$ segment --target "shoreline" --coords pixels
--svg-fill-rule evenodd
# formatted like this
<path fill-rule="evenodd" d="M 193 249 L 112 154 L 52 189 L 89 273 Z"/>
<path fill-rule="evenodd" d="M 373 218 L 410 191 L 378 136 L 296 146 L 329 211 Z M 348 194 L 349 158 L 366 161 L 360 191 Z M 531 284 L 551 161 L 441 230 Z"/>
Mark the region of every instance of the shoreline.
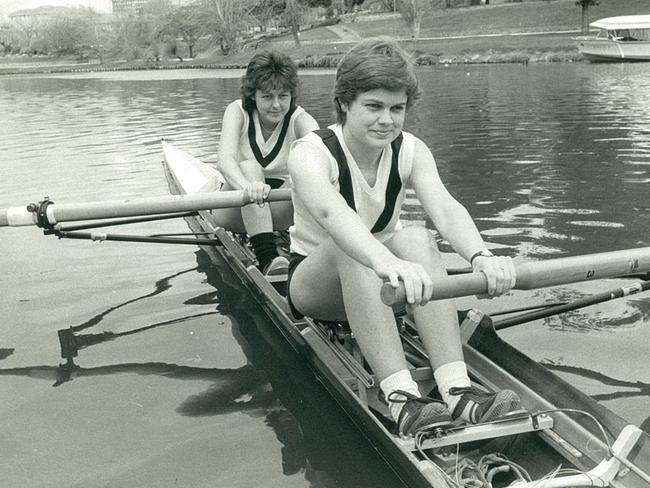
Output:
<path fill-rule="evenodd" d="M 418 37 L 415 41 L 401 16 L 393 12 L 374 13 L 367 11 L 341 16 L 338 22 L 319 23 L 301 26 L 299 45 L 295 45 L 292 35 L 285 31 L 249 39 L 239 53 L 223 54 L 214 44 L 195 46 L 196 57 L 192 59 L 167 58 L 160 61 L 151 59 L 125 60 L 118 57 L 99 65 L 99 59 L 94 58 L 83 64 L 75 57 L 64 58 L 30 57 L 19 55 L 0 57 L 0 75 L 18 75 L 183 69 L 244 69 L 256 49 L 273 49 L 285 52 L 295 60 L 299 68 L 335 68 L 342 55 L 360 39 L 379 36 L 389 36 L 399 41 L 407 51 L 412 52 L 418 65 L 514 64 L 569 62 L 589 62 L 580 52 L 573 38 L 581 34 L 582 16 L 574 0 L 527 0 L 523 2 L 512 2 L 508 0 L 494 0 L 491 5 L 438 9 L 423 19 Z M 589 8 L 589 20 L 619 15 L 639 15 L 647 12 L 647 0 L 609 0 Z M 181 42 L 181 52 L 189 51 Z"/>
<path fill-rule="evenodd" d="M 421 66 L 477 64 L 518 64 L 568 62 L 588 62 L 577 49 L 536 49 L 532 48 L 505 50 L 489 48 L 481 51 L 468 51 L 447 54 L 416 49 L 414 53 L 416 65 Z M 176 61 L 162 61 L 158 63 L 135 62 L 95 64 L 83 64 L 45 63 L 41 66 L 31 66 L 23 68 L 14 66 L 3 68 L 3 60 L 0 60 L 0 76 L 17 75 L 106 72 L 193 69 L 245 69 L 248 62 L 219 62 L 194 60 Z M 320 55 L 308 55 L 293 59 L 299 68 L 335 68 L 344 52 L 339 53 L 328 53 Z M 246 51 L 247 57 L 252 52 Z"/>

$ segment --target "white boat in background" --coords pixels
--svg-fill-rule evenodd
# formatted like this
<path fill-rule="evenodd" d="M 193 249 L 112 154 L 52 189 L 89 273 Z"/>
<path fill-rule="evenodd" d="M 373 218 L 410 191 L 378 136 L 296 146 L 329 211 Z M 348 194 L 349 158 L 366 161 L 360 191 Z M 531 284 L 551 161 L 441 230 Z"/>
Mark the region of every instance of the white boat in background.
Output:
<path fill-rule="evenodd" d="M 650 61 L 650 15 L 634 15 L 630 16 L 620 16 L 601 19 L 591 23 L 590 27 L 598 29 L 597 35 L 578 36 L 573 38 L 582 54 L 591 61 L 618 61 L 622 60 L 633 61 Z"/>

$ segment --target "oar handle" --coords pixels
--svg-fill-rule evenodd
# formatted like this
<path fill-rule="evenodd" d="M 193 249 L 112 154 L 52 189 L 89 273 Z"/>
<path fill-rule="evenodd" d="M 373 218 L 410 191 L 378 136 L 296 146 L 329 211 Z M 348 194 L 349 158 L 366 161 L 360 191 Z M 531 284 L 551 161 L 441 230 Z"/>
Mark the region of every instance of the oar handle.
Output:
<path fill-rule="evenodd" d="M 12 207 L 0 210 L 0 226 L 18 226 L 37 225 L 44 222 L 51 224 L 62 222 L 103 219 L 165 214 L 233 207 L 241 207 L 252 203 L 246 198 L 244 190 L 234 190 L 199 193 L 188 195 L 174 195 L 158 197 L 136 198 L 126 200 L 60 204 L 47 201 L 48 205 L 32 204 L 20 207 Z M 272 202 L 290 200 L 292 195 L 289 189 L 273 189 L 270 193 L 266 201 Z"/>
<path fill-rule="evenodd" d="M 630 274 L 650 272 L 650 247 L 640 248 L 537 261 L 515 263 L 516 277 L 514 289 L 528 290 L 564 284 L 625 276 Z M 448 276 L 435 280 L 432 299 L 436 300 L 483 294 L 487 293 L 487 279 L 483 273 L 469 273 L 453 276 Z M 399 288 L 393 288 L 389 283 L 385 283 L 380 291 L 382 301 L 387 305 L 391 306 L 406 303 L 405 287 L 401 282 Z"/>
<path fill-rule="evenodd" d="M 469 273 L 467 274 L 446 277 L 436 280 L 431 300 L 439 300 L 464 296 L 483 294 L 487 292 L 487 279 L 483 273 Z M 406 304 L 406 291 L 403 283 L 401 281 L 398 287 L 394 288 L 390 283 L 384 283 L 381 289 L 380 294 L 382 302 L 389 306 Z"/>

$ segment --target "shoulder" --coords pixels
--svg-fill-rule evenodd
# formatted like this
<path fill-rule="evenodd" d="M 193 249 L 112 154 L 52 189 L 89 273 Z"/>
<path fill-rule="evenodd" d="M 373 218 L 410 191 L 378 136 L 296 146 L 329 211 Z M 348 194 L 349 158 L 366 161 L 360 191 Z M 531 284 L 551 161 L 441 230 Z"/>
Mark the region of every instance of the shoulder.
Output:
<path fill-rule="evenodd" d="M 226 111 L 235 111 L 239 112 L 244 113 L 246 112 L 243 107 L 242 100 L 240 99 L 236 99 L 228 104 L 226 108 Z"/>
<path fill-rule="evenodd" d="M 243 108 L 241 100 L 236 100 L 228 104 L 224 112 L 224 119 L 232 121 L 244 121 L 247 116 L 246 112 Z"/>
<path fill-rule="evenodd" d="M 302 137 L 306 135 L 312 131 L 319 128 L 318 124 L 314 118 L 306 111 L 302 107 L 298 106 L 294 112 L 292 116 L 295 125 L 297 137 Z"/>
<path fill-rule="evenodd" d="M 399 151 L 400 159 L 405 159 L 411 161 L 414 157 L 416 152 L 416 148 L 422 144 L 422 141 L 411 133 L 410 132 L 402 131 L 401 134 L 401 140 L 399 144 Z"/>
<path fill-rule="evenodd" d="M 292 163 L 297 164 L 302 167 L 308 166 L 312 164 L 330 166 L 330 161 L 329 154 L 321 138 L 314 132 L 310 132 L 303 137 L 292 142 L 289 160 L 289 165 L 291 169 Z"/>
<path fill-rule="evenodd" d="M 431 151 L 427 145 L 419 138 L 413 134 L 409 134 L 413 151 L 414 158 L 416 161 L 424 158 L 433 160 L 433 156 Z"/>
<path fill-rule="evenodd" d="M 296 105 L 294 109 L 292 114 L 292 118 L 297 118 L 299 117 L 306 112 L 302 106 L 298 105 Z"/>
<path fill-rule="evenodd" d="M 401 131 L 402 141 L 402 146 L 406 145 L 407 146 L 411 146 L 413 147 L 416 143 L 417 141 L 421 141 L 415 135 L 409 132 L 403 130 Z"/>
<path fill-rule="evenodd" d="M 302 137 L 296 140 L 292 143 L 291 148 L 292 153 L 297 151 L 304 152 L 309 152 L 316 151 L 322 153 L 324 148 L 323 146 L 322 139 L 315 132 L 311 131 Z"/>
<path fill-rule="evenodd" d="M 411 133 L 403 131 L 402 134 L 403 137 L 399 155 L 400 173 L 403 179 L 410 179 L 413 173 L 419 168 L 435 168 L 435 161 L 431 152 L 424 142 L 418 137 Z"/>

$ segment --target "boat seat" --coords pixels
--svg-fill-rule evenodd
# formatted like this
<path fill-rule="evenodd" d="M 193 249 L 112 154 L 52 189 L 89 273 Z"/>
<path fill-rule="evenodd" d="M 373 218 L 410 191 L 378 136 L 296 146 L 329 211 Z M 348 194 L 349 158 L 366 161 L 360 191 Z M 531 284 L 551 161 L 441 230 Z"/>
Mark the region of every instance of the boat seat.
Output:
<path fill-rule="evenodd" d="M 319 319 L 316 319 L 316 321 L 324 325 L 330 332 L 332 336 L 337 338 L 342 341 L 353 338 L 353 334 L 348 321 L 331 321 Z M 406 309 L 402 306 L 398 309 L 394 311 L 396 318 L 400 318 L 406 316 Z"/>

